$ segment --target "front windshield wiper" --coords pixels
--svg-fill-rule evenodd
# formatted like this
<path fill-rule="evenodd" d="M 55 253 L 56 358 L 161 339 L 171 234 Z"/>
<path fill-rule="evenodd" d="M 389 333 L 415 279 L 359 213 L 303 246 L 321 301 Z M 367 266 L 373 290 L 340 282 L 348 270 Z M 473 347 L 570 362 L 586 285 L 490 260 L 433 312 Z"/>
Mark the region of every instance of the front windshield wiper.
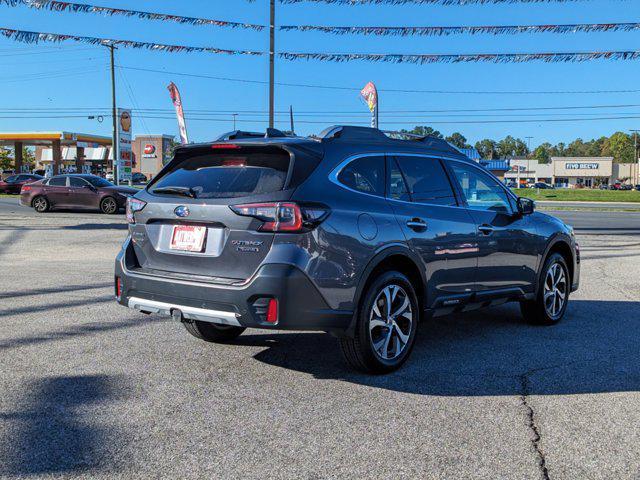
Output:
<path fill-rule="evenodd" d="M 153 189 L 151 193 L 166 194 L 175 194 L 185 196 L 192 198 L 197 198 L 197 192 L 192 188 L 188 187 L 170 186 L 160 187 Z"/>

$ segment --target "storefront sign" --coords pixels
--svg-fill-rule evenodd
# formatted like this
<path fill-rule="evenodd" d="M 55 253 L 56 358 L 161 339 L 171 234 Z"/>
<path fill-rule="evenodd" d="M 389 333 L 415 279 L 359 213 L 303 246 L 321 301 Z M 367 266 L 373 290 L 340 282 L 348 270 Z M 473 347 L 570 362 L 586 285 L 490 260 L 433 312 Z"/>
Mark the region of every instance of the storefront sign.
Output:
<path fill-rule="evenodd" d="M 129 182 L 132 177 L 132 161 L 133 157 L 132 152 L 132 122 L 131 111 L 127 109 L 118 109 L 118 150 L 117 169 L 119 182 Z"/>
<path fill-rule="evenodd" d="M 150 144 L 146 144 L 143 153 L 143 158 L 157 158 L 156 152 L 156 148 L 154 145 Z"/>
<path fill-rule="evenodd" d="M 598 170 L 599 168 L 599 164 L 597 163 L 566 163 L 564 167 L 568 170 Z"/>

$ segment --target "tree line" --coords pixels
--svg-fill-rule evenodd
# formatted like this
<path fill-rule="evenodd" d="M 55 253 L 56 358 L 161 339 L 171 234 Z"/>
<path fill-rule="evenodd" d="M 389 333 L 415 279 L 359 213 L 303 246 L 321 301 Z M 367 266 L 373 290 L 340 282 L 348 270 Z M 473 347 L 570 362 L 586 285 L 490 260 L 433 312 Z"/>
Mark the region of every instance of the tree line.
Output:
<path fill-rule="evenodd" d="M 552 157 L 613 157 L 616 163 L 635 163 L 637 156 L 634 151 L 636 147 L 634 136 L 623 132 L 617 132 L 609 137 L 604 136 L 586 141 L 579 138 L 568 144 L 561 142 L 554 145 L 548 142 L 542 144 L 530 151 L 526 142 L 522 139 L 509 135 L 501 140 L 487 139 L 480 140 L 473 145 L 483 158 L 489 160 L 515 157 L 525 157 L 537 160 L 541 163 L 549 163 Z M 402 130 L 402 132 L 418 135 L 428 135 L 443 139 L 458 148 L 464 149 L 473 147 L 459 131 L 445 137 L 440 131 L 427 126 L 417 126 L 410 130 Z"/>

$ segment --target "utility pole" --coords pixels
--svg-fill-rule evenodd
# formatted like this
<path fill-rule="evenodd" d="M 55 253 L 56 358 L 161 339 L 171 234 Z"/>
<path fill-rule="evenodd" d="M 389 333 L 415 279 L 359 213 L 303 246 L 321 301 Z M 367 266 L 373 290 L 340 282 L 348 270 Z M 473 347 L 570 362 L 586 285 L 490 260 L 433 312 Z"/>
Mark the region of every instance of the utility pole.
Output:
<path fill-rule="evenodd" d="M 640 158 L 638 155 L 638 140 L 637 135 L 640 130 L 635 129 L 633 130 L 629 130 L 634 133 L 634 162 L 636 165 L 636 179 L 636 184 L 640 184 Z"/>
<path fill-rule="evenodd" d="M 524 138 L 528 139 L 527 140 L 527 147 L 528 151 L 527 160 L 527 173 L 529 176 L 530 170 L 530 153 L 531 155 L 530 145 L 531 139 L 534 137 L 530 136 L 528 136 Z M 534 182 L 537 182 L 538 179 L 534 176 Z"/>
<path fill-rule="evenodd" d="M 114 52 L 115 48 L 113 44 L 107 46 L 110 51 L 111 70 L 112 102 L 113 135 L 112 136 L 112 168 L 116 185 L 119 185 L 118 157 L 118 140 L 116 94 L 115 71 Z"/>
<path fill-rule="evenodd" d="M 290 105 L 290 130 L 292 135 L 296 134 L 295 133 L 294 124 L 294 119 L 292 105 Z"/>
<path fill-rule="evenodd" d="M 269 60 L 269 128 L 274 128 L 274 78 L 275 44 L 275 0 L 270 0 L 270 37 Z"/>
<path fill-rule="evenodd" d="M 236 129 L 236 118 L 238 115 L 237 113 L 233 113 L 232 115 L 233 119 L 233 131 L 237 130 Z"/>

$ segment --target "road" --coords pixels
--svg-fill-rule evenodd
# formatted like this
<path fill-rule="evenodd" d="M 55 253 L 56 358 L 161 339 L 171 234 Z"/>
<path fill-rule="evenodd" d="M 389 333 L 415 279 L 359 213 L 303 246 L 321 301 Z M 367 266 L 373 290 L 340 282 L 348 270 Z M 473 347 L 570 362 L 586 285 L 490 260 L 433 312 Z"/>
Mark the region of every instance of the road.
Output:
<path fill-rule="evenodd" d="M 559 210 L 545 210 L 543 212 L 559 217 L 579 231 L 592 233 L 615 234 L 631 234 L 640 232 L 640 212 L 581 211 Z M 32 209 L 18 205 L 17 197 L 0 197 L 0 215 L 15 215 L 31 217 L 41 216 Z M 76 218 L 80 212 L 54 211 L 46 215 L 67 218 Z M 95 213 L 81 212 L 88 218 L 101 219 L 102 215 Z"/>
<path fill-rule="evenodd" d="M 638 218 L 623 216 L 618 223 L 600 219 L 593 224 L 580 213 L 575 217 L 589 227 L 607 226 L 595 235 L 578 230 L 583 254 L 581 289 L 573 297 L 565 321 L 551 329 L 525 325 L 514 305 L 438 319 L 421 325 L 410 363 L 392 375 L 377 377 L 355 374 L 345 367 L 334 339 L 327 334 L 247 331 L 235 345 L 212 345 L 195 339 L 174 321 L 129 311 L 113 302 L 113 260 L 126 233 L 122 217 L 65 213 L 33 215 L 26 209 L 12 214 L 1 199 L 0 212 L 0 478 L 346 478 L 482 478 L 551 479 L 639 478 L 640 472 L 640 291 L 640 236 L 627 230 Z"/>

